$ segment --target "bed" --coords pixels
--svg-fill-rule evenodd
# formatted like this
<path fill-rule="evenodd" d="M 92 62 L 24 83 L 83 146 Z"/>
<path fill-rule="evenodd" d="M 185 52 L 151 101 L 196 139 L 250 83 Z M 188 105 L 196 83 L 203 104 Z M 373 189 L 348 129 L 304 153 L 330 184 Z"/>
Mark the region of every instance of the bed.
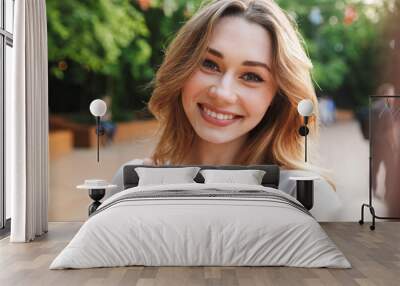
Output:
<path fill-rule="evenodd" d="M 243 166 L 196 166 L 201 170 L 263 170 L 264 174 L 259 185 L 249 184 L 205 182 L 204 177 L 199 171 L 192 182 L 145 185 L 139 185 L 138 168 L 179 168 L 179 166 L 156 166 L 126 165 L 123 170 L 124 190 L 109 197 L 85 223 L 71 241 L 50 265 L 50 269 L 109 267 L 136 265 L 153 266 L 276 266 L 350 268 L 350 264 L 343 254 L 330 239 L 311 214 L 293 197 L 279 190 L 279 167 L 271 165 Z"/>

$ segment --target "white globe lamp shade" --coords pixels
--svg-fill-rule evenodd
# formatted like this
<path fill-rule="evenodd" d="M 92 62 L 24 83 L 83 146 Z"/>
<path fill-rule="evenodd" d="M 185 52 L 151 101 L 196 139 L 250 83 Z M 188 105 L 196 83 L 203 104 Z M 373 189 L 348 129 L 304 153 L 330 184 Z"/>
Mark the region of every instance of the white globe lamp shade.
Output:
<path fill-rule="evenodd" d="M 107 110 L 107 106 L 105 102 L 103 100 L 97 99 L 95 100 L 93 100 L 90 105 L 90 111 L 94 116 L 99 117 L 104 116 Z"/>
<path fill-rule="evenodd" d="M 304 99 L 299 102 L 297 109 L 300 115 L 305 116 L 311 116 L 313 112 L 313 105 L 312 101 L 308 99 Z"/>

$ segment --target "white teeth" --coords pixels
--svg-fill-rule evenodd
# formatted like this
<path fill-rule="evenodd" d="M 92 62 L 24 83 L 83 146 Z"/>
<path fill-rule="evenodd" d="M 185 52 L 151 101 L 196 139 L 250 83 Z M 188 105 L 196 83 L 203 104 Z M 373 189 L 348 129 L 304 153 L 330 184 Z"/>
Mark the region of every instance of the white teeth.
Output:
<path fill-rule="evenodd" d="M 234 118 L 234 116 L 232 115 L 217 113 L 208 109 L 207 108 L 203 106 L 203 110 L 210 116 L 217 119 L 222 120 L 230 120 Z"/>

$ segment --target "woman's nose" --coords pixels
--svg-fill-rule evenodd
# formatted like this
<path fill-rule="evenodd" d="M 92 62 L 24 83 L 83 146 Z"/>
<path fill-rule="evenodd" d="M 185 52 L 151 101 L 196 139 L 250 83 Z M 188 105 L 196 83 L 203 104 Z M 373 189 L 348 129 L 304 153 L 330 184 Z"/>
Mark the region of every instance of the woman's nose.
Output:
<path fill-rule="evenodd" d="M 216 85 L 212 86 L 209 91 L 211 97 L 212 96 L 213 97 L 218 101 L 231 104 L 236 103 L 237 99 L 237 96 L 234 91 L 234 79 L 231 75 L 227 74 L 225 74 Z"/>

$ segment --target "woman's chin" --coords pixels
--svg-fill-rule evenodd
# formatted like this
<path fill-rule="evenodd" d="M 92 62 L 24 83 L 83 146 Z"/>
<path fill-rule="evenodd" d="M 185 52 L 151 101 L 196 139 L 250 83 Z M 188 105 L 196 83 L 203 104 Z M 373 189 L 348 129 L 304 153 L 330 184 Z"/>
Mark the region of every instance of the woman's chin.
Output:
<path fill-rule="evenodd" d="M 238 138 L 237 136 L 227 136 L 229 135 L 223 136 L 223 134 L 206 134 L 202 133 L 202 134 L 197 133 L 198 136 L 204 141 L 208 143 L 215 144 L 221 144 L 228 143 Z"/>

